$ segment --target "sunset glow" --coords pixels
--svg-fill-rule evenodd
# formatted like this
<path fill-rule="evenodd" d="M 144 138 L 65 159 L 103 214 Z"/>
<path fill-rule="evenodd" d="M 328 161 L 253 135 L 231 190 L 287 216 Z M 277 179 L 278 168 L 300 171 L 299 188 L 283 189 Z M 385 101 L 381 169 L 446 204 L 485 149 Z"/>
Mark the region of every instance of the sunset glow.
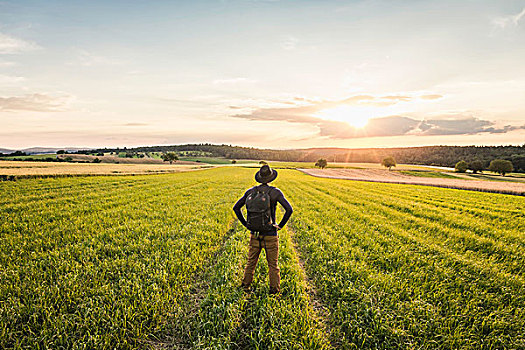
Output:
<path fill-rule="evenodd" d="M 371 117 L 376 117 L 380 116 L 384 112 L 375 107 L 351 106 L 342 105 L 340 106 L 320 111 L 316 116 L 324 119 L 347 122 L 351 126 L 357 128 L 361 128 L 365 127 Z"/>
<path fill-rule="evenodd" d="M 280 1 L 163 1 L 133 2 L 125 6 L 115 1 L 20 1 L 0 1 L 0 147 L 62 146 L 99 147 L 210 142 L 259 147 L 295 148 L 314 147 L 351 147 L 453 144 L 459 145 L 525 144 L 525 49 L 525 4 L 518 2 L 488 1 L 351 1 L 306 1 L 301 3 Z M 254 140 L 252 136 L 255 129 L 262 135 Z M 362 128 L 357 134 L 351 128 Z"/>

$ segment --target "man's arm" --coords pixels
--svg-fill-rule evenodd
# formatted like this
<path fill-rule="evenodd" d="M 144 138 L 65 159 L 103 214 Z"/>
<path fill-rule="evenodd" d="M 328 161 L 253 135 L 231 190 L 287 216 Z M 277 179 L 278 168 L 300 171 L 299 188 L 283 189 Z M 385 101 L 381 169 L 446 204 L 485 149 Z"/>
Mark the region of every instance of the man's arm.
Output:
<path fill-rule="evenodd" d="M 277 200 L 283 207 L 285 209 L 285 213 L 280 223 L 278 224 L 279 228 L 283 228 L 286 224 L 293 212 L 292 206 L 289 203 L 281 192 Z"/>
<path fill-rule="evenodd" d="M 246 192 L 236 203 L 233 208 L 234 211 L 237 217 L 242 224 L 246 227 L 247 222 L 242 213 L 241 208 L 245 205 L 246 199 Z"/>

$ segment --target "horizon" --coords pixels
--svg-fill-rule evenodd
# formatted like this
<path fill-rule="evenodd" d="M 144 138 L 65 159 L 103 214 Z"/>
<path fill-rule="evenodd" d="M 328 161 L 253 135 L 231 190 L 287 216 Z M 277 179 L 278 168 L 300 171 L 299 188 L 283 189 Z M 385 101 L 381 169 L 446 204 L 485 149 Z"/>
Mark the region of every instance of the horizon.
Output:
<path fill-rule="evenodd" d="M 126 146 L 120 147 L 121 146 L 111 147 L 89 147 L 67 146 L 34 146 L 15 149 L 0 147 L 0 150 L 4 150 L 21 151 L 33 149 L 43 149 L 66 150 L 90 150 L 113 149 L 133 149 L 137 148 L 160 147 L 180 146 L 191 145 L 203 145 L 207 144 L 215 146 L 243 147 L 245 148 L 264 149 L 280 151 L 286 151 L 318 149 L 323 149 L 327 150 L 331 149 L 336 150 L 354 150 L 377 149 L 401 149 L 412 148 L 435 147 L 525 147 L 525 143 L 521 145 L 519 144 L 495 145 L 431 145 L 409 146 L 376 147 L 351 147 L 353 148 L 345 147 L 317 147 L 295 148 L 269 148 L 261 147 L 245 146 L 230 144 L 221 144 L 215 143 L 204 142 L 200 143 L 169 144 L 163 145 L 159 144 L 153 145 L 139 145 L 130 147 Z"/>
<path fill-rule="evenodd" d="M 3 126 L 0 136 L 0 147 L 15 150 L 37 147 L 48 148 L 106 148 L 207 143 L 273 149 L 336 148 L 358 149 L 439 146 L 474 146 L 521 145 L 525 143 L 525 45 L 525 3 L 493 1 L 462 2 L 446 1 L 411 1 L 393 4 L 386 1 L 274 1 L 254 0 L 121 2 L 37 1 L 23 0 L 0 2 L 0 116 Z"/>

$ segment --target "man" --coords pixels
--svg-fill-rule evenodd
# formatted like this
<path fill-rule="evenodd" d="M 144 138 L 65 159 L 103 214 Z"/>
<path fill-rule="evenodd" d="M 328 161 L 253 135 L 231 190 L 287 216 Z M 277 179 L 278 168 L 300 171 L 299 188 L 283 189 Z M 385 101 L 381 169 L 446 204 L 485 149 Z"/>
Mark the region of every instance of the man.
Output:
<path fill-rule="evenodd" d="M 272 169 L 265 163 L 255 175 L 255 180 L 261 184 L 250 189 L 238 200 L 233 209 L 237 217 L 243 225 L 251 231 L 250 243 L 248 257 L 248 261 L 244 273 L 242 285 L 245 291 L 249 291 L 253 278 L 255 270 L 261 250 L 264 248 L 266 252 L 266 256 L 269 270 L 270 294 L 275 294 L 280 293 L 280 276 L 278 264 L 278 252 L 279 244 L 277 231 L 283 228 L 292 214 L 293 210 L 291 206 L 282 193 L 278 188 L 267 185 L 277 177 L 277 171 Z M 285 214 L 279 224 L 276 224 L 276 220 L 275 216 L 277 203 L 281 204 L 285 210 Z M 247 211 L 247 218 L 245 219 L 240 209 L 246 205 Z"/>

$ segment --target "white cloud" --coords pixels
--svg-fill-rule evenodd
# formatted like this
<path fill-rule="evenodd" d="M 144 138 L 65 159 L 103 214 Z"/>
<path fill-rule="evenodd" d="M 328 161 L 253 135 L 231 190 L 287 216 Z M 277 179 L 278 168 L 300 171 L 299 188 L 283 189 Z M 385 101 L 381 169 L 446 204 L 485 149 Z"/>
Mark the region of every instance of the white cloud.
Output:
<path fill-rule="evenodd" d="M 16 65 L 16 63 L 11 61 L 6 61 L 0 60 L 0 68 L 3 67 L 11 67 Z"/>
<path fill-rule="evenodd" d="M 492 23 L 495 28 L 504 29 L 510 26 L 514 26 L 515 27 L 519 25 L 520 20 L 524 17 L 525 17 L 525 8 L 523 8 L 522 11 L 517 14 L 500 17 L 497 17 L 492 20 Z"/>
<path fill-rule="evenodd" d="M 70 102 L 73 98 L 73 96 L 69 95 L 54 96 L 40 93 L 31 94 L 22 96 L 0 97 L 0 111 L 17 111 L 21 110 L 43 112 L 50 112 L 65 111 Z"/>
<path fill-rule="evenodd" d="M 15 76 L 1 75 L 0 73 L 0 84 L 14 84 L 25 81 L 25 78 L 20 76 Z"/>
<path fill-rule="evenodd" d="M 299 41 L 296 37 L 289 35 L 284 37 L 283 37 L 280 44 L 282 49 L 287 50 L 292 50 L 296 49 L 297 45 Z"/>
<path fill-rule="evenodd" d="M 212 82 L 215 85 L 226 85 L 244 83 L 254 83 L 258 81 L 256 80 L 242 77 L 239 77 L 235 78 L 231 78 L 221 79 L 217 79 Z"/>
<path fill-rule="evenodd" d="M 77 56 L 75 61 L 68 64 L 71 65 L 79 65 L 87 67 L 103 65 L 117 65 L 124 63 L 120 60 L 116 59 L 105 56 L 94 54 L 85 50 L 77 50 Z"/>
<path fill-rule="evenodd" d="M 30 42 L 1 33 L 0 34 L 0 54 L 14 54 L 34 50 L 40 47 L 34 43 Z"/>

